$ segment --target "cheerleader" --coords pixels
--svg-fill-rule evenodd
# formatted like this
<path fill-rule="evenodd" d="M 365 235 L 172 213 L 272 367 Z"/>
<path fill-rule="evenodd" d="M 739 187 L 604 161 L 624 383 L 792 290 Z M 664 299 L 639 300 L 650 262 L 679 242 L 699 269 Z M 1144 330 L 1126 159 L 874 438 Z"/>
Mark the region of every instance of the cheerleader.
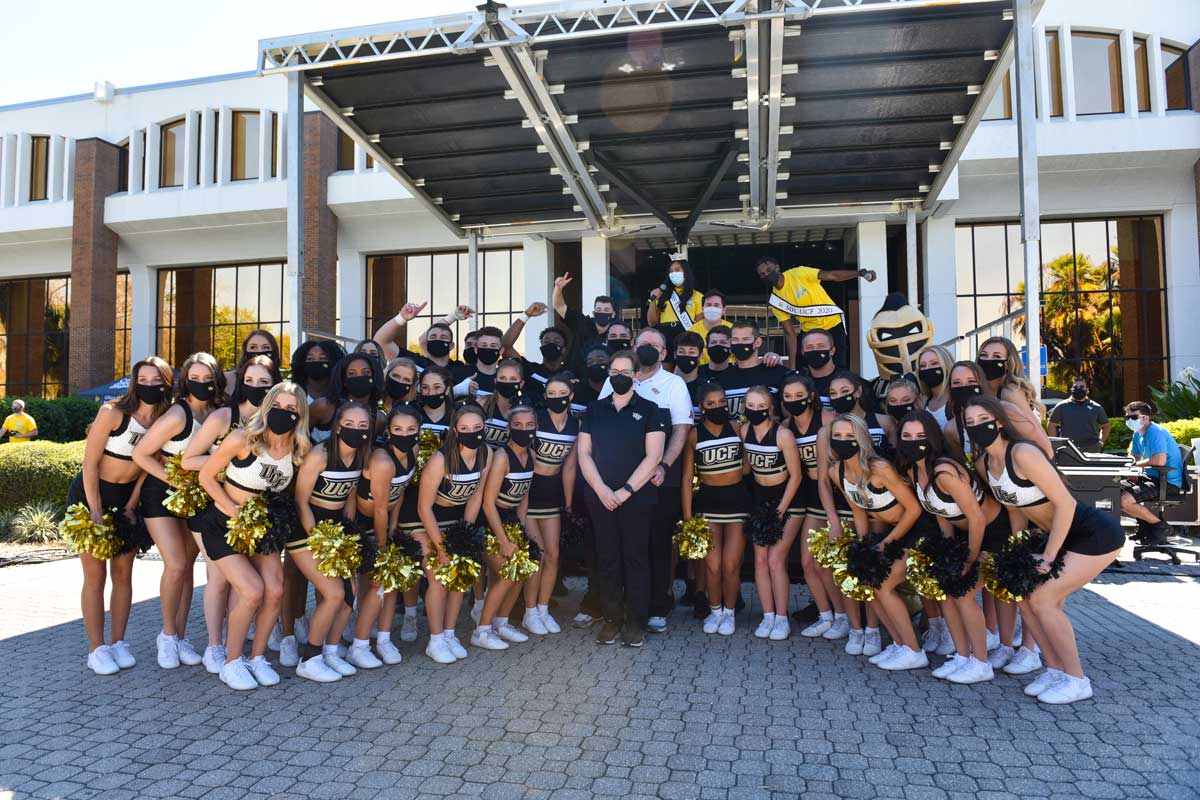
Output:
<path fill-rule="evenodd" d="M 872 521 L 891 529 L 877 547 L 881 549 L 891 542 L 898 542 L 906 551 L 925 531 L 915 527 L 922 516 L 922 510 L 916 496 L 891 463 L 878 455 L 866 425 L 860 417 L 841 413 L 828 427 L 831 477 L 852 507 L 855 528 L 860 539 L 869 535 Z M 889 575 L 875 591 L 875 598 L 869 605 L 881 619 L 894 641 L 890 646 L 869 660 L 884 670 L 904 670 L 928 666 L 928 658 L 918 643 L 905 602 L 898 594 L 897 587 L 905 579 L 905 561 L 903 556 L 892 563 Z M 831 392 L 838 392 L 836 378 Z"/>
<path fill-rule="evenodd" d="M 976 361 L 987 380 L 988 394 L 1022 408 L 1028 408 L 1039 424 L 1044 421 L 1045 410 L 1038 398 L 1037 390 L 1025 376 L 1025 372 L 1018 349 L 1012 341 L 1004 337 L 996 336 L 984 341 L 979 348 Z"/>
<path fill-rule="evenodd" d="M 509 429 L 508 419 L 512 409 L 518 401 L 524 385 L 524 369 L 520 359 L 510 358 L 499 362 L 494 378 L 494 394 L 484 397 L 480 404 L 486 415 L 485 432 L 485 443 L 493 449 L 500 450 L 508 443 Z"/>
<path fill-rule="evenodd" d="M 444 438 L 449 429 L 449 423 L 452 413 L 452 388 L 451 377 L 448 371 L 440 366 L 430 365 L 425 368 L 420 377 L 418 398 L 420 402 L 421 423 L 420 427 L 422 431 L 430 430 L 440 438 Z"/>
<path fill-rule="evenodd" d="M 268 358 L 272 363 L 276 370 L 280 369 L 280 351 L 276 337 L 270 331 L 263 329 L 256 329 L 247 334 L 243 340 L 238 362 L 238 368 L 252 357 L 261 356 Z M 225 376 L 226 391 L 230 393 L 236 386 L 237 369 L 226 371 Z"/>
<path fill-rule="evenodd" d="M 785 639 L 790 635 L 787 607 L 789 588 L 787 557 L 804 520 L 790 517 L 788 512 L 799 490 L 803 477 L 796 437 L 772 418 L 773 398 L 767 387 L 757 386 L 747 391 L 745 398 L 745 412 L 748 422 L 741 433 L 746 459 L 753 477 L 753 500 L 756 507 L 765 504 L 773 507 L 782 523 L 782 538 L 770 546 L 754 545 L 756 587 L 764 613 L 764 618 L 753 634 L 758 638 Z"/>
<path fill-rule="evenodd" d="M 372 411 L 371 439 L 383 428 L 382 416 L 378 412 L 383 394 L 383 369 L 378 359 L 369 354 L 360 352 L 346 355 L 335 364 L 327 393 L 311 403 L 310 409 L 313 427 L 319 431 L 317 438 L 321 443 L 331 436 L 333 412 L 345 401 L 352 400 Z"/>
<path fill-rule="evenodd" d="M 1051 462 L 1036 444 L 1021 436 L 1006 405 L 988 396 L 969 400 L 964 411 L 965 427 L 977 455 L 975 468 L 1004 506 L 1018 509 L 1035 526 L 1046 532 L 1049 538 L 1039 560 L 1038 572 L 1049 573 L 1055 560 L 1061 557 L 1061 569 L 1035 588 L 1022 608 L 1026 628 L 1033 631 L 1046 663 L 1047 670 L 1023 690 L 1047 704 L 1065 704 L 1092 697 L 1091 682 L 1083 673 L 1072 624 L 1063 609 L 1067 597 L 1090 582 L 1117 557 L 1126 540 L 1121 527 L 1111 516 L 1075 500 Z"/>
<path fill-rule="evenodd" d="M 838 415 L 853 415 L 864 421 L 874 449 L 883 454 L 895 436 L 895 426 L 893 420 L 886 416 L 878 416 L 872 411 L 866 411 L 862 404 L 863 384 L 861 377 L 847 370 L 838 370 L 833 376 L 830 383 L 830 408 Z"/>
<path fill-rule="evenodd" d="M 334 413 L 330 440 L 312 448 L 305 457 L 297 474 L 295 491 L 297 508 L 302 529 L 295 538 L 287 543 L 287 551 L 302 575 L 316 589 L 317 605 L 308 624 L 307 641 L 300 644 L 300 660 L 296 675 L 318 682 L 331 682 L 356 673 L 355 666 L 339 655 L 338 644 L 353 607 L 353 593 L 349 579 L 331 577 L 321 572 L 306 540 L 317 523 L 326 521 L 348 525 L 347 516 L 352 520 L 356 511 L 353 495 L 369 453 L 371 437 L 371 413 L 360 402 L 348 401 L 341 404 Z M 381 666 L 380 662 L 372 656 L 364 660 L 372 666 Z"/>
<path fill-rule="evenodd" d="M 345 354 L 342 348 L 334 341 L 313 339 L 305 342 L 293 352 L 291 360 L 291 380 L 299 385 L 305 391 L 310 408 L 316 401 L 329 393 L 333 366 L 339 363 Z M 327 440 L 329 436 L 329 429 L 327 423 L 324 427 L 310 426 L 310 439 L 315 444 Z"/>
<path fill-rule="evenodd" d="M 483 488 L 482 511 L 496 541 L 498 552 L 488 555 L 488 591 L 485 597 L 477 627 L 470 639 L 472 645 L 489 650 L 507 650 L 510 643 L 528 642 L 528 637 L 509 623 L 506 613 L 511 608 L 521 589 L 520 585 L 501 577 L 498 570 L 516 551 L 517 543 L 508 538 L 503 526 L 514 521 L 526 529 L 530 487 L 533 477 L 533 457 L 531 449 L 537 429 L 537 419 L 532 406 L 518 405 L 511 409 L 508 421 L 509 440 L 503 448 L 497 449 L 487 469 Z"/>
<path fill-rule="evenodd" d="M 706 585 L 711 613 L 702 622 L 705 634 L 733 635 L 735 628 L 735 604 L 740 588 L 740 570 L 744 552 L 744 525 L 752 499 L 742 479 L 746 468 L 739 424 L 730 420 L 725 391 L 719 384 L 709 383 L 697 390 L 703 420 L 690 431 L 683 451 L 681 504 L 683 520 L 690 521 L 694 513 L 707 517 L 712 535 L 712 546 L 705 559 Z M 700 486 L 693 499 L 693 475 L 698 475 Z"/>
<path fill-rule="evenodd" d="M 124 517 L 124 523 L 134 524 L 144 472 L 132 457 L 135 446 L 153 424 L 171 406 L 170 389 L 173 379 L 172 368 L 160 358 L 150 357 L 134 364 L 126 393 L 118 400 L 103 405 L 88 429 L 81 470 L 67 490 L 67 507 L 81 503 L 88 509 L 92 523 L 103 524 L 107 512 Z M 149 543 L 127 539 L 118 554 L 105 562 L 86 552 L 78 553 L 84 577 L 81 599 L 82 615 L 89 643 L 88 667 L 98 675 L 109 675 L 134 666 L 136 662 L 124 639 L 132 604 L 132 564 L 137 551 L 148 547 Z M 104 588 L 109 576 L 112 581 L 111 604 L 111 645 L 106 644 L 104 632 Z"/>
<path fill-rule="evenodd" d="M 244 427 L 261 405 L 270 388 L 280 382 L 279 374 L 272 361 L 264 356 L 252 356 L 243 363 L 235 373 L 236 383 L 228 404 L 211 412 L 188 443 L 183 453 L 181 466 L 187 470 L 198 473 L 213 452 L 230 431 Z M 219 674 L 227 655 L 222 635 L 228 602 L 229 584 L 213 560 L 205 553 L 206 583 L 203 598 L 203 605 L 208 641 L 203 656 L 203 664 L 210 674 Z M 192 538 L 201 553 L 205 552 L 201 534 L 191 529 Z M 285 612 L 283 624 L 286 633 L 291 631 L 291 620 Z M 287 654 L 281 649 L 281 663 L 290 666 L 285 658 Z"/>
<path fill-rule="evenodd" d="M 488 460 L 489 448 L 483 446 L 484 413 L 477 405 L 467 404 L 456 411 L 443 445 L 426 463 L 420 479 L 418 510 L 424 531 L 417 536 L 424 554 L 429 587 L 424 599 L 430 630 L 430 640 L 425 654 L 437 663 L 446 664 L 466 658 L 467 652 L 455 635 L 454 626 L 461 608 L 463 592 L 451 592 L 434 577 L 435 564 L 447 565 L 450 557 L 442 540 L 442 528 L 464 519 L 472 522 L 477 519 L 483 495 L 478 491 Z"/>
<path fill-rule="evenodd" d="M 947 405 L 948 421 L 943 429 L 948 449 L 955 457 L 972 455 L 972 444 L 965 434 L 963 411 L 970 400 L 984 396 L 995 396 L 991 392 L 991 384 L 977 362 L 969 361 L 960 361 L 953 364 L 950 373 L 950 399 Z M 1041 423 L 1027 404 L 1004 401 L 1004 405 L 1019 435 L 1037 444 L 1049 458 L 1053 458 L 1053 449 Z"/>
<path fill-rule="evenodd" d="M 947 406 L 950 399 L 949 384 L 949 376 L 955 360 L 948 350 L 940 345 L 930 345 L 919 351 L 917 359 L 917 377 L 925 410 L 929 411 L 937 421 L 940 428 L 944 428 L 947 421 Z"/>
<path fill-rule="evenodd" d="M 418 369 L 415 361 L 407 357 L 398 357 L 388 362 L 385 371 L 384 392 L 388 400 L 388 407 L 393 409 L 399 406 L 411 404 L 415 398 L 414 388 L 417 384 Z"/>
<path fill-rule="evenodd" d="M 163 626 L 157 638 L 157 662 L 162 669 L 173 669 L 182 664 L 192 666 L 202 664 L 202 659 L 184 635 L 193 592 L 193 566 L 199 550 L 184 521 L 164 506 L 169 490 L 165 461 L 184 452 L 192 438 L 207 418 L 225 398 L 225 376 L 213 356 L 204 352 L 191 355 L 181 367 L 178 400 L 151 427 L 134 448 L 133 460 L 146 473 L 141 492 L 141 509 L 148 531 L 163 560 L 163 570 L 160 580 L 160 592 Z"/>
<path fill-rule="evenodd" d="M 270 633 L 278 613 L 283 591 L 282 567 L 278 554 L 258 552 L 250 557 L 237 552 L 227 542 L 228 521 L 236 517 L 247 500 L 266 491 L 283 492 L 290 484 L 296 466 L 311 448 L 307 435 L 307 406 L 301 389 L 294 383 L 282 382 L 271 388 L 244 428 L 231 431 L 199 471 L 199 482 L 214 501 L 189 521 L 190 530 L 201 534 L 206 557 L 213 561 L 236 595 L 228 614 L 226 660 L 219 673 L 221 681 L 236 691 L 275 685 L 281 680 L 265 656 Z M 245 641 L 252 618 L 256 624 L 249 662 L 242 657 Z"/>
<path fill-rule="evenodd" d="M 561 628 L 549 611 L 549 603 L 558 578 L 563 510 L 572 506 L 578 469 L 575 449 L 579 428 L 579 418 L 571 413 L 574 397 L 570 373 L 560 373 L 551 377 L 546 384 L 542 409 L 537 412 L 537 429 L 533 450 L 533 476 L 529 494 L 526 528 L 527 534 L 542 549 L 538 572 L 526 581 L 524 591 L 525 610 L 522 626 L 532 633 L 540 635 L 561 633 Z"/>
<path fill-rule="evenodd" d="M 894 451 L 899 433 L 898 429 L 900 421 L 910 412 L 923 407 L 923 402 L 920 389 L 916 382 L 905 376 L 897 376 L 888 382 L 885 395 L 885 405 L 888 416 L 893 423 L 893 431 L 889 443 Z"/>

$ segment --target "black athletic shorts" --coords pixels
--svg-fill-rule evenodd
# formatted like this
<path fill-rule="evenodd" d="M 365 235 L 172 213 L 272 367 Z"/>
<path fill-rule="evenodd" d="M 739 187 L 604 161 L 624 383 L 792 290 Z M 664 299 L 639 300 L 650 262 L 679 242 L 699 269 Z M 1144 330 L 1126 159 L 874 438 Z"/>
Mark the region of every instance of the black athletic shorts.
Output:
<path fill-rule="evenodd" d="M 704 515 L 710 523 L 726 523 L 743 522 L 748 518 L 751 505 L 751 496 L 744 483 L 740 482 L 727 486 L 701 485 L 695 496 L 692 513 Z"/>

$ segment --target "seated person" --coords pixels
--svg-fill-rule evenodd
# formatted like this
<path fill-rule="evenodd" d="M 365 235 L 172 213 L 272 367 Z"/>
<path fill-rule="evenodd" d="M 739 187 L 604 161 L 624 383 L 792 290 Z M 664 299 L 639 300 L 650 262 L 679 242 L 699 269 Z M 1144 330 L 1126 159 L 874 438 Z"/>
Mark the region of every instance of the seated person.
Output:
<path fill-rule="evenodd" d="M 1123 490 L 1121 505 L 1122 512 L 1139 520 L 1139 528 L 1144 530 L 1143 538 L 1147 544 L 1162 542 L 1169 534 L 1170 526 L 1143 504 L 1159 498 L 1160 481 L 1167 480 L 1167 497 L 1178 496 L 1182 489 L 1182 460 L 1179 446 L 1167 430 L 1151 420 L 1151 406 L 1143 401 L 1135 401 L 1125 406 L 1126 425 L 1134 432 L 1130 452 L 1135 459 L 1135 465 L 1145 470 L 1145 475 L 1121 483 Z"/>

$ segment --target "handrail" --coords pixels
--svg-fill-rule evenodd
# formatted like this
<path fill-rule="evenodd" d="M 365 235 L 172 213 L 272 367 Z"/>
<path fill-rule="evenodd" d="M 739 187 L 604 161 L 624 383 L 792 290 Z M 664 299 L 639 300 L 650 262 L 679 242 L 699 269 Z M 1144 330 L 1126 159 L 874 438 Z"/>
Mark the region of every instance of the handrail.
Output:
<path fill-rule="evenodd" d="M 940 343 L 940 346 L 949 348 L 949 347 L 976 335 L 990 330 L 998 325 L 1002 325 L 1025 315 L 1024 307 L 1003 316 L 983 325 L 977 327 L 965 333 Z"/>
<path fill-rule="evenodd" d="M 349 344 L 353 346 L 357 345 L 360 340 L 347 337 L 315 329 L 302 329 L 303 336 L 306 341 L 310 339 L 315 338 L 335 341 L 342 344 Z"/>

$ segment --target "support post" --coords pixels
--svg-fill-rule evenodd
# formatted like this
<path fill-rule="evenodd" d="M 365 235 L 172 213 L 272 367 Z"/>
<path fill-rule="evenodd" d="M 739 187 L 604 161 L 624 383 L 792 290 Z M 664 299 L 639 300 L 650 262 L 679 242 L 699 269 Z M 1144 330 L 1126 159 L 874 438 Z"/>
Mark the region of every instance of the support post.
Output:
<path fill-rule="evenodd" d="M 467 283 L 468 297 L 467 304 L 474 310 L 478 312 L 479 254 L 479 232 L 473 229 L 468 234 L 468 279 Z"/>
<path fill-rule="evenodd" d="M 525 287 L 524 303 L 526 307 L 540 301 L 550 307 L 555 275 L 554 244 L 543 236 L 535 235 L 522 238 Z M 554 313 L 552 308 L 546 315 L 529 319 L 524 328 L 524 350 L 530 350 L 528 343 L 536 343 L 541 332 L 550 325 L 554 324 Z"/>
<path fill-rule="evenodd" d="M 581 313 L 587 314 L 591 312 L 595 297 L 609 294 L 609 239 L 598 235 L 584 235 L 581 240 L 581 273 L 580 277 Z"/>
<path fill-rule="evenodd" d="M 1034 40 L 1032 0 L 1015 0 L 1015 19 L 1017 96 L 1015 112 L 1018 131 L 1018 158 L 1022 245 L 1024 253 L 1026 330 L 1028 376 L 1040 396 L 1041 388 L 1040 339 L 1040 211 L 1033 47 Z"/>
<path fill-rule="evenodd" d="M 294 348 L 304 341 L 303 299 L 302 286 L 305 250 L 303 221 L 304 217 L 304 86 L 305 78 L 301 72 L 287 73 L 287 161 L 288 165 L 286 229 L 287 239 L 286 291 L 291 300 L 291 317 L 288 327 L 291 338 L 290 347 Z"/>
<path fill-rule="evenodd" d="M 131 329 L 129 354 L 129 363 L 125 365 L 125 370 L 131 368 L 133 363 L 157 352 L 155 338 L 155 324 L 154 311 L 156 307 L 157 278 L 157 270 L 147 265 L 131 264 L 128 267 L 132 304 Z"/>
<path fill-rule="evenodd" d="M 907 278 L 907 294 L 910 302 L 914 304 L 920 304 L 918 271 L 919 267 L 917 259 L 917 224 L 915 208 L 908 208 L 906 215 L 906 256 Z"/>
<path fill-rule="evenodd" d="M 858 280 L 859 298 L 857 320 L 857 354 L 859 361 L 858 373 L 864 378 L 869 380 L 878 376 L 878 369 L 868 342 L 868 335 L 874 316 L 882 305 L 889 291 L 887 255 L 887 225 L 883 219 L 857 223 L 857 263 L 860 268 L 876 271 L 877 277 L 873 282 Z"/>

